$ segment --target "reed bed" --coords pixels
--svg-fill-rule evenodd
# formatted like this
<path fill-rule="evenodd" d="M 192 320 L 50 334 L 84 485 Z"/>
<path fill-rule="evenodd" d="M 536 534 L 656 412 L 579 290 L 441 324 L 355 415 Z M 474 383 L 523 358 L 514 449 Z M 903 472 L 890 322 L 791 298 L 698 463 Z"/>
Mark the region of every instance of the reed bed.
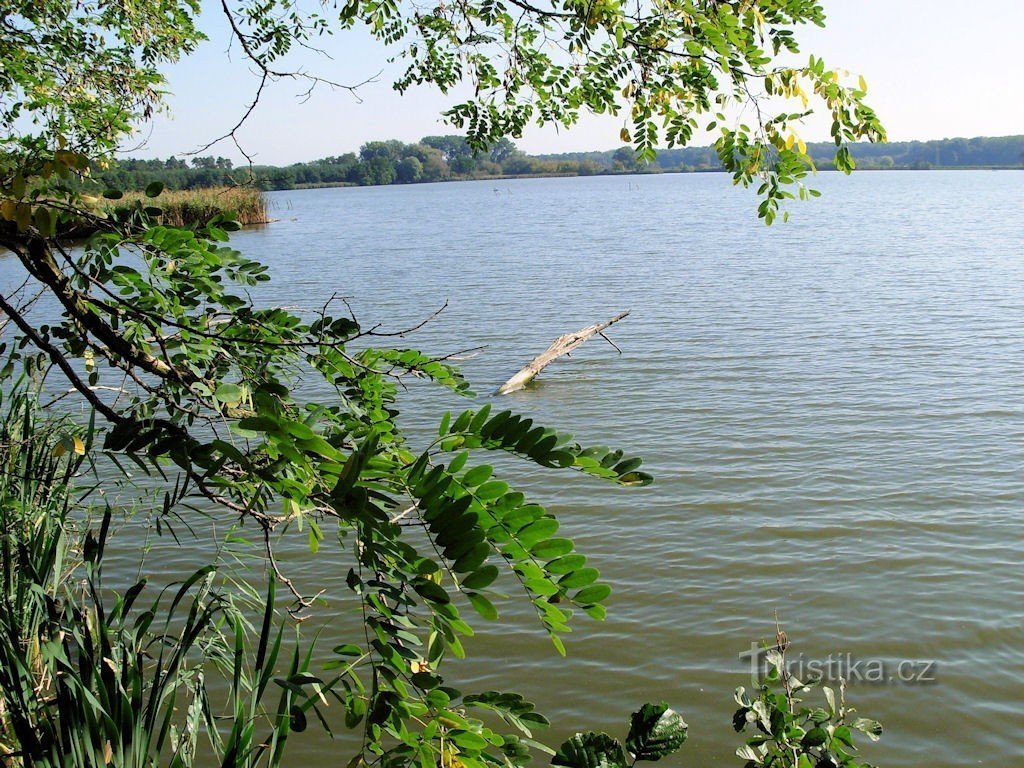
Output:
<path fill-rule="evenodd" d="M 242 225 L 263 224 L 269 221 L 267 202 L 261 190 L 251 186 L 237 186 L 187 190 L 165 191 L 155 198 L 148 198 L 141 192 L 128 192 L 120 199 L 112 202 L 111 208 L 115 211 L 133 207 L 139 202 L 145 205 L 162 208 L 161 222 L 170 226 L 183 226 L 202 225 L 218 214 L 226 214 Z"/>

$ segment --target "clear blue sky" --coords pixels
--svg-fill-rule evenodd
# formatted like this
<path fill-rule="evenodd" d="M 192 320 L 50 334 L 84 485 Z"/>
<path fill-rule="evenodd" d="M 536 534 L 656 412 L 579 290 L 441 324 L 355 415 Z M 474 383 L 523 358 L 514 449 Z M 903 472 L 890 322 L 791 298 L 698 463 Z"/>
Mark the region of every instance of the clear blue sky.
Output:
<path fill-rule="evenodd" d="M 1024 133 L 1024 70 L 1021 37 L 1024 26 L 1024 0 L 824 0 L 829 19 L 827 29 L 808 27 L 800 33 L 804 52 L 822 55 L 830 66 L 845 68 L 868 78 L 870 102 L 886 122 L 891 141 Z M 286 81 L 275 84 L 238 136 L 259 163 L 285 164 L 353 151 L 368 140 L 394 138 L 409 142 L 430 134 L 456 132 L 440 120 L 440 112 L 458 98 L 425 86 L 401 97 L 390 88 L 397 68 L 386 63 L 387 51 L 360 32 L 336 37 L 328 44 L 332 59 L 303 59 L 301 63 L 326 77 L 349 84 L 380 74 L 378 81 L 361 86 L 358 100 L 349 93 L 320 88 L 304 104 L 295 95 L 304 88 Z M 240 56 L 226 54 L 229 36 L 214 7 L 208 8 L 203 26 L 210 38 L 195 55 L 168 70 L 170 115 L 159 117 L 136 137 L 145 144 L 131 154 L 142 158 L 187 153 L 227 130 L 243 112 L 257 83 Z M 619 145 L 620 119 L 588 117 L 570 131 L 533 128 L 516 144 L 530 153 L 604 149 Z M 209 150 L 238 161 L 241 155 L 228 141 Z M 809 140 L 827 138 L 823 126 L 811 122 L 803 135 Z M 694 144 L 709 143 L 699 134 Z"/>

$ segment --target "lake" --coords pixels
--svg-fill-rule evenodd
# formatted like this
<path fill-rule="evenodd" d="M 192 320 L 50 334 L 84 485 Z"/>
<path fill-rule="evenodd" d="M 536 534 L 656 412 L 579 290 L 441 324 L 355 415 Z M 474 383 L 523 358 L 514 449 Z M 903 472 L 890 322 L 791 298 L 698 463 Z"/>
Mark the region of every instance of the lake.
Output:
<path fill-rule="evenodd" d="M 276 223 L 236 235 L 236 246 L 270 266 L 274 281 L 260 300 L 313 310 L 334 293 L 347 297 L 363 324 L 414 325 L 447 302 L 447 310 L 403 343 L 440 355 L 483 345 L 462 367 L 480 394 L 475 404 L 417 385 L 407 394 L 404 422 L 415 436 L 429 433 L 444 410 L 493 402 L 574 434 L 580 442 L 615 445 L 642 456 L 657 482 L 644 489 L 622 489 L 579 475 L 507 464 L 518 485 L 550 508 L 615 589 L 605 623 L 577 617 L 565 660 L 558 657 L 523 600 L 506 600 L 501 623 L 475 622 L 481 632 L 467 644 L 470 660 L 449 665 L 446 680 L 465 691 L 505 688 L 523 693 L 557 724 L 544 739 L 552 744 L 576 730 L 600 729 L 623 737 L 630 713 L 648 699 L 669 701 L 690 723 L 690 740 L 670 765 L 736 765 L 732 689 L 751 682 L 743 651 L 774 635 L 776 615 L 795 646 L 810 659 L 850 658 L 931 679 L 852 684 L 848 700 L 887 729 L 880 743 L 866 746 L 865 759 L 891 768 L 1017 765 L 1024 751 L 1024 457 L 1024 173 L 963 171 L 824 174 L 814 181 L 823 198 L 792 206 L 792 222 L 765 228 L 755 217 L 756 200 L 720 174 L 544 179 L 282 192 L 269 195 Z M 488 394 L 557 336 L 627 310 L 633 314 L 608 332 L 622 354 L 598 338 L 548 368 L 531 388 L 500 399 Z M 344 565 L 323 552 L 316 558 L 290 559 L 291 573 L 324 587 L 349 627 Z M 291 760 L 323 760 L 324 740 L 296 740 Z M 159 549 L 169 568 L 191 561 L 187 545 Z M 8 287 L 15 274 L 4 258 L 0 279 Z M 324 648 L 344 631 L 328 629 Z"/>

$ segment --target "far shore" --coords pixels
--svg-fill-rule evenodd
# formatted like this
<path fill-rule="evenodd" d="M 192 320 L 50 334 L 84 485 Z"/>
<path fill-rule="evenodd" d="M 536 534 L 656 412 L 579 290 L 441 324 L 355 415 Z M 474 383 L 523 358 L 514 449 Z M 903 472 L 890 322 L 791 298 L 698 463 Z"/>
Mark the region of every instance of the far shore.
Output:
<path fill-rule="evenodd" d="M 405 187 L 473 181 L 508 181 L 541 178 L 635 177 L 687 174 L 728 173 L 720 168 L 694 169 L 658 169 L 649 170 L 607 171 L 591 174 L 584 174 L 561 172 L 518 174 L 456 176 L 438 180 L 370 185 L 362 185 L 349 182 L 331 182 L 311 184 L 296 184 L 290 187 L 263 190 L 269 192 L 298 191 L 332 188 L 365 188 L 386 186 L 391 187 Z M 1024 166 L 933 166 L 926 168 L 915 168 L 907 166 L 885 168 L 879 167 L 868 167 L 855 169 L 857 173 L 902 171 L 909 172 L 951 171 L 1024 171 Z M 817 173 L 837 173 L 836 169 L 831 167 L 818 167 Z"/>

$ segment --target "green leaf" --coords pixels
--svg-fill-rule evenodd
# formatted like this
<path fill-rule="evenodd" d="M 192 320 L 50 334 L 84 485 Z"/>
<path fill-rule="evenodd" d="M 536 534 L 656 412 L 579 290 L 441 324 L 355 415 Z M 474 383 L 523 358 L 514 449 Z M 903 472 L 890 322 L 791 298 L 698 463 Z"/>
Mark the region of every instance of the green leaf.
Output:
<path fill-rule="evenodd" d="M 484 596 L 474 592 L 467 592 L 467 596 L 470 602 L 479 615 L 484 619 L 493 621 L 497 619 L 499 614 L 495 606 Z"/>
<path fill-rule="evenodd" d="M 620 742 L 605 733 L 588 732 L 578 733 L 561 745 L 551 761 L 552 766 L 561 766 L 565 768 L 628 768 L 628 764 Z"/>
<path fill-rule="evenodd" d="M 624 474 L 618 478 L 619 484 L 623 485 L 641 487 L 649 485 L 653 483 L 654 477 L 647 473 L 634 471 Z"/>
<path fill-rule="evenodd" d="M 490 585 L 497 578 L 499 571 L 497 567 L 493 565 L 487 565 L 466 576 L 462 583 L 464 587 L 468 589 L 475 590 L 483 589 Z"/>
<path fill-rule="evenodd" d="M 362 649 L 358 646 L 353 644 L 344 644 L 335 647 L 332 651 L 336 654 L 346 656 L 361 656 L 363 653 Z"/>
<path fill-rule="evenodd" d="M 546 565 L 546 569 L 553 574 L 568 574 L 582 567 L 586 562 L 585 556 L 578 554 L 570 554 L 550 562 Z"/>
<path fill-rule="evenodd" d="M 816 727 L 806 733 L 801 742 L 802 747 L 807 748 L 811 748 L 819 746 L 827 742 L 829 738 L 828 732 L 820 727 Z"/>
<path fill-rule="evenodd" d="M 450 603 L 451 599 L 447 592 L 439 585 L 432 580 L 419 578 L 412 581 L 412 587 L 420 596 L 427 600 L 435 603 L 444 604 Z"/>
<path fill-rule="evenodd" d="M 315 520 L 311 519 L 307 521 L 309 526 L 308 535 L 308 539 L 311 553 L 315 555 L 318 552 L 320 545 L 324 538 L 323 534 Z"/>
<path fill-rule="evenodd" d="M 492 480 L 483 484 L 477 488 L 476 493 L 477 497 L 483 501 L 490 501 L 498 498 L 502 496 L 509 490 L 509 486 L 504 482 L 496 480 Z"/>
<path fill-rule="evenodd" d="M 474 488 L 484 483 L 493 474 L 493 467 L 486 465 L 481 465 L 468 470 L 463 477 L 463 482 L 466 486 Z"/>
<path fill-rule="evenodd" d="M 271 417 L 265 416 L 255 416 L 240 419 L 238 425 L 241 429 L 250 430 L 256 432 L 267 432 L 276 431 L 279 427 L 279 423 Z"/>
<path fill-rule="evenodd" d="M 632 715 L 630 729 L 626 741 L 626 747 L 637 760 L 656 761 L 678 750 L 686 740 L 688 726 L 680 715 L 663 703 L 657 705 L 648 703 Z"/>
<path fill-rule="evenodd" d="M 600 574 L 596 568 L 590 567 L 583 567 L 569 574 L 559 581 L 559 585 L 567 589 L 586 586 L 596 581 Z"/>
<path fill-rule="evenodd" d="M 150 198 L 157 198 L 164 190 L 164 183 L 160 181 L 152 181 L 145 189 L 145 195 Z"/>
<path fill-rule="evenodd" d="M 542 540 L 547 539 L 558 530 L 559 525 L 556 519 L 552 517 L 544 517 L 526 526 L 517 532 L 516 537 L 524 547 L 529 548 Z"/>
<path fill-rule="evenodd" d="M 849 727 L 844 725 L 836 728 L 833 734 L 833 737 L 840 742 L 851 748 L 855 746 L 852 739 L 852 735 Z"/>
<path fill-rule="evenodd" d="M 579 604 L 584 605 L 599 603 L 603 601 L 611 594 L 612 590 L 610 586 L 603 584 L 594 584 L 581 590 L 573 597 L 573 601 Z"/>
<path fill-rule="evenodd" d="M 551 538 L 539 542 L 529 549 L 531 554 L 538 558 L 547 560 L 569 554 L 574 548 L 573 542 L 569 539 L 565 538 Z"/>
<path fill-rule="evenodd" d="M 228 383 L 222 383 L 217 388 L 215 392 L 215 396 L 217 400 L 223 403 L 238 403 L 242 398 L 243 394 L 243 390 L 239 385 Z"/>

